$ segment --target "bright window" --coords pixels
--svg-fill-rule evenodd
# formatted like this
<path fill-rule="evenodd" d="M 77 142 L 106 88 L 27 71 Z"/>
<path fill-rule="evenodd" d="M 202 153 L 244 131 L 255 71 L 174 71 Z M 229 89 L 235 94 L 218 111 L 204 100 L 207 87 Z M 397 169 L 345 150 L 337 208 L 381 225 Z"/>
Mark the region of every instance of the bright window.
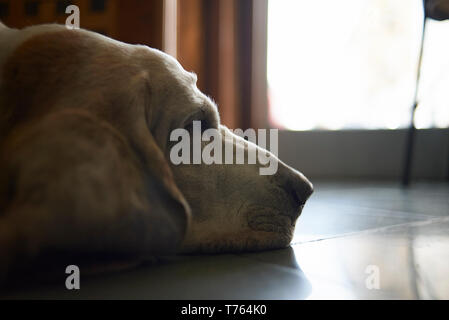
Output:
<path fill-rule="evenodd" d="M 413 99 L 422 27 L 422 0 L 323 0 L 319 1 L 301 0 L 269 0 L 268 23 L 268 73 L 270 120 L 274 126 L 294 130 L 327 129 L 396 129 L 408 126 Z M 416 124 L 418 128 L 449 127 L 449 21 L 429 21 L 426 34 L 421 83 L 419 92 L 420 104 L 416 114 Z"/>

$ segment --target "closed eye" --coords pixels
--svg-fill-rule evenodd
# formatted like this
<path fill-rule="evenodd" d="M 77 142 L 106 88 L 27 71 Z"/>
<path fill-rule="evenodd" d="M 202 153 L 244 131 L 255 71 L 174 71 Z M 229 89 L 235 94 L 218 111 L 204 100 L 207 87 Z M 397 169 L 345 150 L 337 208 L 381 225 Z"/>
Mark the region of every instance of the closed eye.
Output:
<path fill-rule="evenodd" d="M 200 121 L 201 125 L 201 132 L 202 132 L 208 129 L 213 128 L 218 130 L 218 123 L 216 115 L 212 109 L 207 105 L 205 105 L 200 107 L 197 111 L 189 116 L 183 123 L 184 123 L 183 127 L 190 132 L 192 131 L 194 121 Z"/>
<path fill-rule="evenodd" d="M 201 134 L 202 133 L 206 130 L 210 128 L 211 128 L 207 120 L 203 119 L 193 119 L 193 120 L 185 125 L 184 129 L 185 129 L 191 133 L 193 132 L 193 129 L 194 121 L 200 123 L 201 130 Z"/>

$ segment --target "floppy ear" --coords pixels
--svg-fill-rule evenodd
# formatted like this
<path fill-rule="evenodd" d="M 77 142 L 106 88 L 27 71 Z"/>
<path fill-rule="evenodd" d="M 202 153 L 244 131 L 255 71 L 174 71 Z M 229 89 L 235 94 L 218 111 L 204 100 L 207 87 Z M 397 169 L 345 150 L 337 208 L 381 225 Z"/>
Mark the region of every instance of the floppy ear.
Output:
<path fill-rule="evenodd" d="M 151 199 L 154 201 L 160 201 L 165 209 L 166 215 L 163 220 L 169 220 L 171 224 L 175 227 L 176 233 L 176 237 L 182 242 L 189 226 L 191 219 L 191 209 L 184 196 L 179 189 L 174 179 L 172 171 L 164 154 L 157 144 L 153 136 L 147 128 L 142 128 L 142 131 L 137 131 L 133 145 L 140 157 L 145 169 L 148 170 L 150 176 L 154 179 L 152 184 L 159 192 L 157 199 Z M 161 226 L 163 229 L 167 226 Z"/>
<path fill-rule="evenodd" d="M 120 130 L 129 142 L 133 149 L 139 157 L 145 169 L 153 179 L 153 185 L 157 185 L 156 189 L 161 193 L 159 200 L 164 202 L 167 208 L 167 218 L 171 219 L 178 227 L 179 236 L 183 239 L 188 228 L 191 218 L 191 210 L 189 205 L 175 182 L 174 177 L 167 158 L 157 142 L 151 131 L 150 124 L 152 121 L 151 116 L 154 116 L 163 122 L 157 114 L 157 106 L 151 105 L 150 101 L 154 101 L 158 99 L 151 99 L 151 95 L 156 93 L 151 92 L 148 83 L 148 73 L 144 71 L 140 73 L 129 81 L 129 87 L 123 90 L 118 100 L 114 102 L 114 106 L 110 110 L 119 109 L 120 111 L 111 111 L 116 117 L 108 117 L 110 122 Z M 165 120 L 170 123 L 170 118 Z"/>
<path fill-rule="evenodd" d="M 43 271 L 38 262 L 44 262 L 43 267 L 54 266 L 61 267 L 74 263 L 85 270 L 95 267 L 99 272 L 124 259 L 136 259 L 176 253 L 186 231 L 191 210 L 178 190 L 167 162 L 149 133 L 146 137 L 146 143 L 139 140 L 133 148 L 123 135 L 110 125 L 87 112 L 78 110 L 65 110 L 21 126 L 10 133 L 0 151 L 0 170 L 9 174 L 2 174 L 2 185 L 11 186 L 7 193 L 7 199 L 2 199 L 0 217 L 0 255 L 2 262 L 0 269 L 0 277 L 10 270 L 22 270 L 23 266 L 36 266 L 32 262 L 37 262 L 37 273 Z M 63 255 L 48 255 L 49 250 Z M 41 261 L 43 255 L 46 260 Z"/>
<path fill-rule="evenodd" d="M 141 253 L 153 255 L 174 253 L 183 239 L 190 220 L 190 208 L 175 182 L 168 162 L 152 135 L 148 120 L 150 94 L 145 72 L 141 72 L 140 66 L 123 63 L 122 48 L 114 55 L 109 47 L 106 55 L 98 55 L 103 59 L 90 59 L 91 54 L 102 40 L 85 31 L 73 32 L 65 30 L 36 36 L 20 47 L 8 62 L 4 79 L 8 80 L 1 89 L 8 106 L 20 113 L 20 117 L 8 117 L 7 130 L 0 128 L 7 143 L 0 148 L 4 163 L 0 165 L 0 172 L 9 172 L 0 183 L 13 188 L 8 191 L 8 199 L 0 199 L 0 205 L 4 209 L 0 214 L 0 255 L 24 250 L 24 257 L 50 246 L 63 250 L 94 253 L 102 250 L 111 253 Z M 77 63 L 93 61 L 91 72 L 80 72 L 75 76 L 64 66 L 56 81 L 54 72 L 44 72 L 49 65 L 56 69 L 68 56 L 67 51 L 81 56 L 70 58 L 72 69 L 82 68 Z M 16 250 L 17 237 L 28 243 Z M 14 70 L 22 70 L 14 77 L 7 77 Z M 25 112 L 16 106 L 23 106 L 34 112 Z M 54 57 L 62 58 L 58 65 L 54 65 Z M 65 89 L 75 87 L 72 95 Z M 4 111 L 0 111 L 0 119 L 5 118 Z M 42 96 L 46 99 L 29 98 Z M 76 226 L 68 225 L 75 220 Z M 20 120 L 24 127 L 18 128 Z M 34 250 L 28 248 L 29 242 Z M 130 208 L 130 202 L 136 206 Z M 58 220 L 67 216 L 67 220 Z"/>

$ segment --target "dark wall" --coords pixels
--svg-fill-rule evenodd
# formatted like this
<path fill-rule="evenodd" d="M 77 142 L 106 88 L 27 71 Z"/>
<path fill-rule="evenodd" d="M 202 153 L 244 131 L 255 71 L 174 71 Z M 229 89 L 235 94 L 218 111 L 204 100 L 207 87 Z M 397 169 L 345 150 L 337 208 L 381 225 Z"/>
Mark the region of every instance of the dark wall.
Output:
<path fill-rule="evenodd" d="M 400 181 L 404 164 L 406 130 L 348 130 L 346 131 L 307 131 L 303 132 L 287 131 L 279 131 L 279 156 L 286 163 L 299 170 L 312 179 L 383 179 Z M 447 179 L 449 174 L 449 129 L 429 129 L 417 131 L 412 166 L 412 179 L 420 179 L 443 180 Z"/>

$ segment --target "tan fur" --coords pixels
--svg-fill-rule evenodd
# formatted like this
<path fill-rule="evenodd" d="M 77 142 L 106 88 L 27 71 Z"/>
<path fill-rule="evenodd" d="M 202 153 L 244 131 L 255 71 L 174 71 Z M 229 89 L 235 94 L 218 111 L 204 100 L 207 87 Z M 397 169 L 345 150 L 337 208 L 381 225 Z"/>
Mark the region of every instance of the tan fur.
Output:
<path fill-rule="evenodd" d="M 186 71 L 171 57 L 149 47 L 128 45 L 84 30 L 68 30 L 61 26 L 52 25 L 0 32 L 0 43 L 15 39 L 17 46 L 2 54 L 0 89 L 0 255 L 4 257 L 3 272 L 50 251 L 78 254 L 125 254 L 142 259 L 150 256 L 180 252 L 208 252 L 258 250 L 287 246 L 291 240 L 295 221 L 300 212 L 300 208 L 312 191 L 311 183 L 301 174 L 279 161 L 280 171 L 272 177 L 258 176 L 259 165 L 187 165 L 175 166 L 168 160 L 170 130 L 185 127 L 191 120 L 201 120 L 211 128 L 221 128 L 224 137 L 227 129 L 220 125 L 217 108 L 211 100 L 196 88 L 194 76 Z M 257 147 L 244 141 L 245 149 Z"/>

